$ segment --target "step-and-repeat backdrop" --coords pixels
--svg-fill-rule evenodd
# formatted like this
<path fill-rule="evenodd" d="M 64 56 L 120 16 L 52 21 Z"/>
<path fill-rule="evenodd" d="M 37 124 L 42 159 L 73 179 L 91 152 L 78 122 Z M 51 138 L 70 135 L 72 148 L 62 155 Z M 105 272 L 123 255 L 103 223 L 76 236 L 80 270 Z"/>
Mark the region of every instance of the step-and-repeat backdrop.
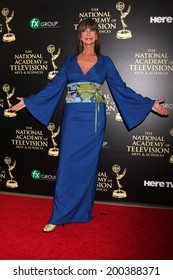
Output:
<path fill-rule="evenodd" d="M 26 109 L 16 113 L 10 111 L 10 107 L 17 102 L 16 97 L 21 96 L 27 96 L 41 90 L 56 74 L 66 55 L 75 51 L 76 30 L 80 20 L 87 17 L 95 18 L 99 26 L 101 37 L 101 52 L 111 57 L 126 84 L 142 95 L 155 99 L 162 98 L 166 99 L 164 106 L 170 110 L 170 115 L 167 119 L 151 112 L 141 125 L 129 132 L 125 126 L 110 93 L 108 86 L 104 83 L 104 93 L 106 102 L 107 118 L 107 125 L 100 162 L 96 195 L 96 199 L 100 201 L 109 201 L 113 203 L 131 203 L 173 206 L 173 120 L 172 116 L 173 104 L 172 82 L 173 78 L 173 22 L 172 12 L 170 4 L 157 1 L 134 0 L 126 1 L 111 0 L 101 1 L 39 0 L 35 1 L 9 0 L 0 0 L 0 147 L 0 191 L 19 193 L 53 196 L 59 155 L 59 142 L 61 130 L 61 116 L 65 92 L 59 105 L 49 125 L 45 127 L 32 117 Z"/>

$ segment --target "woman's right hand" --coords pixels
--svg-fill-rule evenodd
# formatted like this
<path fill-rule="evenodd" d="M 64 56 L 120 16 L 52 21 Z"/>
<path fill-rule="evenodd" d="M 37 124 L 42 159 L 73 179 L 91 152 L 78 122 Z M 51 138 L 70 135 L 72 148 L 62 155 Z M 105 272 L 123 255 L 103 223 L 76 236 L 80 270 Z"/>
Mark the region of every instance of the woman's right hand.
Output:
<path fill-rule="evenodd" d="M 10 110 L 14 111 L 18 111 L 24 108 L 25 107 L 26 107 L 24 103 L 24 101 L 23 97 L 18 97 L 16 98 L 20 101 L 18 103 L 10 108 Z"/>

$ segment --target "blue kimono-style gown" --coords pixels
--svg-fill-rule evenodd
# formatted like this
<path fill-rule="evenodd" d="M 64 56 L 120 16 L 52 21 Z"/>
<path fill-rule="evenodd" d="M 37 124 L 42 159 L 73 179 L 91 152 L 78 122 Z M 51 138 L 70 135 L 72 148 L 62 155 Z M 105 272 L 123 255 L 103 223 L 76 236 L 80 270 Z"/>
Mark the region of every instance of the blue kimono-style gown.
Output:
<path fill-rule="evenodd" d="M 61 128 L 60 149 L 55 191 L 53 210 L 48 222 L 52 224 L 63 224 L 75 222 L 89 222 L 92 218 L 92 208 L 94 203 L 97 180 L 99 159 L 104 135 L 106 119 L 105 106 L 104 102 L 99 104 L 99 112 L 97 118 L 97 129 L 95 132 L 95 126 L 96 110 L 95 103 L 75 102 L 77 103 L 65 103 L 64 106 Z M 132 129 L 143 121 L 149 113 L 154 103 L 154 101 L 135 92 L 124 83 L 111 59 L 107 56 L 101 54 L 95 65 L 84 75 L 78 63 L 76 54 L 71 54 L 65 59 L 63 64 L 55 78 L 42 90 L 36 94 L 23 98 L 27 108 L 35 118 L 47 126 L 62 96 L 65 87 L 70 83 L 78 83 L 87 82 L 100 84 L 102 85 L 106 80 L 121 115 L 128 129 Z"/>

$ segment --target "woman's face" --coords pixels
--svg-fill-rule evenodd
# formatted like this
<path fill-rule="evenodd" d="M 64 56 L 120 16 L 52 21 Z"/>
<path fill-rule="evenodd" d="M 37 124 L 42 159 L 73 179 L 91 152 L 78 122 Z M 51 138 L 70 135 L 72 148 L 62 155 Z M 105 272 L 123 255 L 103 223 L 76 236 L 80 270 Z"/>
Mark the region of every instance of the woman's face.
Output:
<path fill-rule="evenodd" d="M 83 28 L 82 32 L 81 30 L 81 35 L 80 39 L 83 43 L 85 45 L 94 45 L 96 40 L 97 40 L 97 33 L 95 29 L 91 27 L 85 27 L 87 28 Z"/>

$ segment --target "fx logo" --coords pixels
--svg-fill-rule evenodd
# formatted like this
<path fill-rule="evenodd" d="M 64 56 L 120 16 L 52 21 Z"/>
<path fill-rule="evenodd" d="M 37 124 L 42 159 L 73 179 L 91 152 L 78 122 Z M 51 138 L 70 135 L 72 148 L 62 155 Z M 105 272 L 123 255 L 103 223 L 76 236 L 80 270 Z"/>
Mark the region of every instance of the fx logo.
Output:
<path fill-rule="evenodd" d="M 30 26 L 32 29 L 36 29 L 40 27 L 41 22 L 40 21 L 38 18 L 32 18 L 30 21 Z"/>
<path fill-rule="evenodd" d="M 31 175 L 31 177 L 35 180 L 40 180 L 41 176 L 41 172 L 39 170 L 35 169 L 36 170 L 32 170 Z"/>

